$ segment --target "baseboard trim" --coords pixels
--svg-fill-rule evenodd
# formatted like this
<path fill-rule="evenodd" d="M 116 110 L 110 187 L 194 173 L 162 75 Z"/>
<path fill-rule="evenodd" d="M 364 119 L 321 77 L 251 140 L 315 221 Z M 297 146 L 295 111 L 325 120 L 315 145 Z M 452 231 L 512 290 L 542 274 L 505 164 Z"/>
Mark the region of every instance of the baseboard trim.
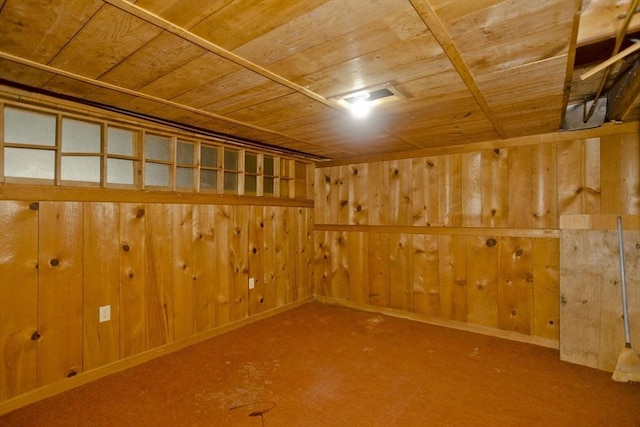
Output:
<path fill-rule="evenodd" d="M 439 326 L 481 334 L 514 341 L 526 343 L 559 350 L 559 342 L 552 340 L 489 327 L 429 316 L 417 313 L 412 313 L 400 310 L 364 304 L 360 304 L 336 298 L 315 295 L 314 302 L 351 308 L 358 310 L 386 315 Z"/>
<path fill-rule="evenodd" d="M 313 297 L 308 297 L 292 303 L 256 314 L 241 320 L 236 321 L 182 340 L 164 345 L 112 363 L 108 364 L 49 385 L 44 386 L 12 398 L 0 403 L 0 416 L 20 408 L 91 382 L 101 378 L 141 364 L 156 358 L 176 351 L 248 325 L 260 320 L 268 318 L 314 301 Z"/>

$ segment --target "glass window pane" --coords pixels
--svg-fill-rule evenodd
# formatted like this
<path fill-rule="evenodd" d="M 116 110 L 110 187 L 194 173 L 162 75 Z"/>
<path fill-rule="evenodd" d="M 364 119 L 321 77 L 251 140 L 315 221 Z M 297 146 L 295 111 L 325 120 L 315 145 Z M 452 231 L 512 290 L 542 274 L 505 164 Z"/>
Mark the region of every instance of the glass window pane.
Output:
<path fill-rule="evenodd" d="M 257 190 L 257 176 L 253 175 L 248 175 L 246 176 L 245 177 L 245 194 L 255 194 Z"/>
<path fill-rule="evenodd" d="M 38 113 L 6 107 L 4 110 L 4 118 L 5 126 L 4 135 L 6 143 L 16 143 L 40 145 L 55 146 L 56 130 L 56 116 L 46 114 Z"/>
<path fill-rule="evenodd" d="M 46 150 L 10 148 L 6 147 L 4 151 L 4 160 L 5 176 L 10 177 L 36 178 L 43 179 L 54 179 L 55 163 L 55 151 Z"/>
<path fill-rule="evenodd" d="M 107 182 L 115 184 L 134 184 L 134 173 L 133 175 L 134 167 L 134 163 L 132 160 L 108 159 L 107 162 Z"/>
<path fill-rule="evenodd" d="M 246 153 L 245 156 L 245 172 L 250 173 L 257 173 L 257 156 L 256 154 Z"/>
<path fill-rule="evenodd" d="M 134 155 L 133 147 L 134 135 L 133 131 L 111 127 L 108 127 L 108 139 L 107 143 L 108 147 L 107 153 L 130 156 Z"/>
<path fill-rule="evenodd" d="M 225 148 L 224 153 L 224 169 L 229 170 L 238 170 L 238 153 L 237 151 L 227 150 Z"/>
<path fill-rule="evenodd" d="M 170 138 L 149 134 L 147 134 L 145 141 L 145 155 L 147 159 L 167 161 L 171 160 L 171 142 Z"/>
<path fill-rule="evenodd" d="M 270 177 L 264 177 L 263 180 L 263 193 L 266 195 L 273 195 L 274 193 L 274 178 Z"/>
<path fill-rule="evenodd" d="M 194 165 L 194 147 L 193 143 L 178 141 L 177 146 L 177 164 L 184 165 Z"/>
<path fill-rule="evenodd" d="M 201 165 L 205 167 L 218 167 L 218 148 L 216 147 L 207 146 L 201 145 Z"/>
<path fill-rule="evenodd" d="M 274 158 L 269 156 L 264 156 L 263 161 L 263 171 L 264 175 L 273 176 L 274 174 Z"/>
<path fill-rule="evenodd" d="M 236 173 L 226 172 L 224 174 L 224 188 L 225 192 L 237 192 L 238 176 Z"/>
<path fill-rule="evenodd" d="M 146 163 L 145 168 L 145 185 L 150 186 L 156 186 L 169 187 L 169 165 Z"/>
<path fill-rule="evenodd" d="M 184 188 L 193 188 L 193 168 L 184 168 L 178 167 L 176 170 L 176 181 L 177 187 Z"/>
<path fill-rule="evenodd" d="M 211 170 L 200 170 L 200 189 L 217 189 L 217 171 Z"/>
<path fill-rule="evenodd" d="M 90 182 L 100 182 L 100 157 L 74 156 L 65 156 L 61 158 L 61 179 L 64 180 Z"/>
<path fill-rule="evenodd" d="M 94 153 L 99 153 L 101 146 L 101 125 L 67 118 L 62 119 L 62 152 Z"/>

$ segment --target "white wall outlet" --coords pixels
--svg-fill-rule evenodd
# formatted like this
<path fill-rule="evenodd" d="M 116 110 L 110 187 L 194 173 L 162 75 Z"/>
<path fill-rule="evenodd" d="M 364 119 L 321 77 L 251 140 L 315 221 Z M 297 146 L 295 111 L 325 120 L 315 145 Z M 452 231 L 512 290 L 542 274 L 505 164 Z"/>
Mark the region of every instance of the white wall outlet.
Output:
<path fill-rule="evenodd" d="M 105 322 L 110 320 L 111 313 L 111 309 L 110 305 L 105 305 L 107 306 L 103 306 L 99 307 L 99 322 Z"/>
<path fill-rule="evenodd" d="M 248 287 L 249 285 L 249 290 L 251 290 L 255 288 L 255 278 L 249 278 Z"/>

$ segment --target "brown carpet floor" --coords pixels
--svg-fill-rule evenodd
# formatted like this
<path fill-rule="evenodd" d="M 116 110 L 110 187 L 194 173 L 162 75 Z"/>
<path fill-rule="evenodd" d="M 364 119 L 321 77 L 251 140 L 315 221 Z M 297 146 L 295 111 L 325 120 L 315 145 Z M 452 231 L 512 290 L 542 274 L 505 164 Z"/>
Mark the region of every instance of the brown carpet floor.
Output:
<path fill-rule="evenodd" d="M 608 373 L 559 361 L 555 350 L 369 313 L 319 304 L 308 304 L 283 313 L 12 412 L 0 418 L 0 426 L 399 426 L 640 426 L 640 384 L 613 383 Z"/>

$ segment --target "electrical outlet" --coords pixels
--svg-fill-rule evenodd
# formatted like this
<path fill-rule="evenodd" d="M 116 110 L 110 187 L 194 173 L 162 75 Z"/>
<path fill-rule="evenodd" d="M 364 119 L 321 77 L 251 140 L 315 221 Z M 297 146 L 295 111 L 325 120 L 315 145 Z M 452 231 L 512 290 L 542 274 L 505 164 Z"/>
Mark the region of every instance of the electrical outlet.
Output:
<path fill-rule="evenodd" d="M 99 307 L 99 322 L 105 322 L 110 320 L 110 305 L 105 305 L 107 306 L 103 306 Z"/>
<path fill-rule="evenodd" d="M 249 290 L 251 290 L 255 288 L 255 278 L 249 278 L 249 282 L 248 287 L 249 285 Z"/>

